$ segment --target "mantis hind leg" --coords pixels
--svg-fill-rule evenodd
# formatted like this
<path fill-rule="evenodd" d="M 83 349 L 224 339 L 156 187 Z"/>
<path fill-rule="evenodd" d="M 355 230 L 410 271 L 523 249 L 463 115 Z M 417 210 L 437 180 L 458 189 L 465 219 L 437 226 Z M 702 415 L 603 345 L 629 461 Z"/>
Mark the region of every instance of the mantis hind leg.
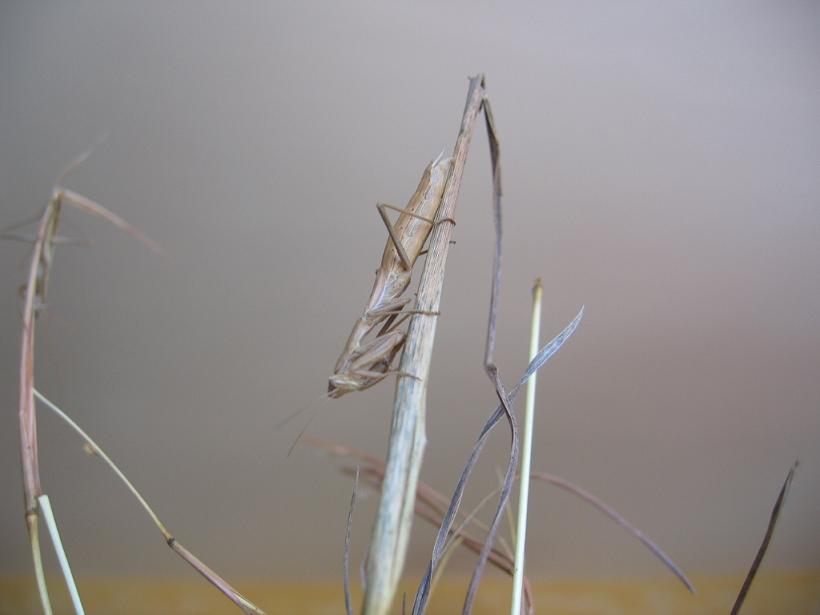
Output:
<path fill-rule="evenodd" d="M 450 222 L 455 224 L 455 220 L 451 218 L 445 218 L 437 222 L 433 219 L 422 216 L 408 210 L 404 209 L 385 203 L 377 203 L 376 207 L 387 229 L 390 238 L 404 267 L 408 271 L 412 269 L 413 264 L 396 233 L 395 229 L 386 212 L 386 209 L 390 209 L 400 213 L 426 222 L 433 227 L 442 222 Z"/>

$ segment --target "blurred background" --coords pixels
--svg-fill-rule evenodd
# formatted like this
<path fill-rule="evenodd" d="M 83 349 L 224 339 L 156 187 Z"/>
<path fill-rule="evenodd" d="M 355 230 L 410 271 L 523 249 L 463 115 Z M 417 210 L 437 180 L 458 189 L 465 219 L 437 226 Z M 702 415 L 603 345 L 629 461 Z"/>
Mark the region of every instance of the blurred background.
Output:
<path fill-rule="evenodd" d="M 585 304 L 587 313 L 577 333 L 540 373 L 533 468 L 563 476 L 604 498 L 659 543 L 685 570 L 711 578 L 743 574 L 754 556 L 785 473 L 797 457 L 800 467 L 761 575 L 820 570 L 820 171 L 820 5 L 812 2 L 418 3 L 412 6 L 359 1 L 343 3 L 2 3 L 0 18 L 0 228 L 39 215 L 62 168 L 106 133 L 107 138 L 64 184 L 125 218 L 164 246 L 161 258 L 101 221 L 66 210 L 61 233 L 93 244 L 60 247 L 37 340 L 36 385 L 90 432 L 132 479 L 181 541 L 227 578 L 292 584 L 327 583 L 339 592 L 342 542 L 351 486 L 332 461 L 303 446 L 285 455 L 311 411 L 277 431 L 276 422 L 320 396 L 355 319 L 361 314 L 386 240 L 375 202 L 407 203 L 425 165 L 456 138 L 470 75 L 485 72 L 502 145 L 504 192 L 504 262 L 496 361 L 506 383 L 514 383 L 526 366 L 531 284 L 540 275 L 546 287 L 541 337 L 551 339 Z M 428 448 L 421 479 L 443 492 L 451 491 L 481 426 L 496 404 L 482 367 L 493 246 L 489 154 L 481 121 L 468 157 L 446 277 L 428 397 Z M 40 412 L 41 469 L 75 572 L 81 578 L 159 578 L 203 585 L 167 548 L 129 494 L 54 415 Z M 666 579 L 669 575 L 642 547 L 609 521 L 564 493 L 540 485 L 533 487 L 527 569 L 534 579 Z M 33 589 L 21 497 L 16 408 L 21 306 L 17 290 L 26 275 L 30 246 L 3 240 L 0 250 L 0 574 L 9 596 Z M 308 433 L 384 456 L 394 387 L 391 379 L 365 392 L 319 404 Z M 469 508 L 497 485 L 497 472 L 506 462 L 509 434 L 499 428 L 487 448 L 464 502 Z M 364 554 L 378 497 L 361 498 L 352 525 L 354 567 Z M 417 581 L 433 544 L 433 529 L 417 522 L 408 558 L 407 579 Z M 450 564 L 453 575 L 469 573 L 475 558 L 460 553 Z M 674 588 L 670 598 L 692 606 L 684 590 Z"/>

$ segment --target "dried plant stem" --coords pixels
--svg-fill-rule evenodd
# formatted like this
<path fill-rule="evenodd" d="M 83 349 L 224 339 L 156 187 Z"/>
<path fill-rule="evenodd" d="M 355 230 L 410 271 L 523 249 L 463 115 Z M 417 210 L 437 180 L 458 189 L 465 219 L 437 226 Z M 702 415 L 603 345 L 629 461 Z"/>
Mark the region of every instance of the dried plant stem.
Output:
<path fill-rule="evenodd" d="M 143 497 L 130 481 L 99 445 L 71 418 L 53 402 L 34 388 L 34 396 L 42 403 L 72 428 L 85 442 L 90 453 L 100 457 L 126 486 L 142 506 L 163 535 L 166 540 L 173 538 Z"/>
<path fill-rule="evenodd" d="M 64 203 L 101 217 L 148 245 L 153 251 L 160 252 L 159 246 L 143 235 L 140 231 L 98 204 L 72 191 L 57 186 L 38 221 L 29 270 L 25 286 L 22 320 L 22 332 L 19 380 L 19 400 L 18 413 L 20 434 L 22 477 L 26 521 L 39 595 L 44 612 L 48 615 L 52 613 L 43 570 L 38 531 L 38 499 L 43 493 L 40 480 L 36 417 L 33 392 L 34 384 L 34 354 L 36 314 L 45 304 L 47 287 L 54 255 L 54 247 L 61 208 Z M 65 177 L 66 173 L 89 155 L 90 150 L 73 162 L 60 177 Z"/>
<path fill-rule="evenodd" d="M 428 568 L 417 591 L 413 611 L 414 615 L 424 614 L 429 596 L 429 584 L 455 520 L 469 479 L 491 431 L 505 416 L 511 424 L 513 435 L 510 459 L 495 514 L 491 522 L 472 577 L 463 610 L 465 615 L 469 612 L 476 593 L 484 565 L 492 548 L 493 538 L 515 475 L 509 477 L 509 467 L 517 467 L 517 431 L 509 410 L 520 389 L 532 375 L 550 359 L 572 335 L 577 328 L 583 316 L 583 307 L 567 327 L 541 349 L 518 381 L 486 421 L 472 450 L 451 497 L 449 505 L 437 534 Z"/>
<path fill-rule="evenodd" d="M 54 403 L 38 391 L 34 390 L 35 397 L 72 428 L 85 442 L 90 451 L 102 459 L 135 497 L 159 530 L 169 547 L 193 567 L 204 577 L 243 611 L 250 615 L 264 615 L 264 612 L 243 596 L 229 584 L 201 561 L 176 540 L 144 498 L 131 482 L 98 444 L 72 419 Z"/>
<path fill-rule="evenodd" d="M 84 611 L 68 560 L 67 555 L 63 547 L 56 521 L 47 495 L 41 495 L 38 499 L 38 503 L 50 535 L 69 593 L 76 615 L 84 615 Z"/>
<path fill-rule="evenodd" d="M 524 572 L 529 487 L 530 481 L 524 480 L 519 483 L 519 495 L 517 529 L 515 544 L 515 557 L 513 587 L 513 593 L 511 605 L 511 615 L 517 615 L 521 613 Z M 536 386 L 536 375 L 534 374 L 527 384 L 524 420 L 520 476 L 529 476 L 531 472 L 531 455 Z M 533 288 L 533 301 L 529 355 L 530 362 L 538 352 L 540 333 L 540 320 L 543 291 L 540 279 L 537 279 Z"/>
<path fill-rule="evenodd" d="M 731 615 L 735 615 L 740 612 L 750 588 L 764 557 L 770 543 L 772 537 L 790 486 L 799 462 L 795 461 L 788 473 L 781 488 L 770 516 L 764 537 L 760 545 L 731 611 Z"/>
<path fill-rule="evenodd" d="M 40 547 L 38 518 L 39 512 L 37 499 L 42 493 L 39 471 L 39 461 L 37 445 L 37 429 L 33 395 L 35 325 L 35 299 L 44 302 L 45 292 L 53 251 L 50 239 L 56 234 L 61 202 L 56 192 L 47 205 L 38 224 L 24 297 L 20 369 L 20 395 L 18 412 L 20 431 L 22 476 L 26 521 L 40 600 L 45 614 L 51 615 L 51 608 L 44 574 Z"/>
<path fill-rule="evenodd" d="M 62 205 L 66 204 L 85 212 L 99 216 L 147 245 L 153 252 L 161 253 L 160 247 L 124 220 L 90 199 L 62 187 L 56 187 L 39 220 L 24 294 L 20 371 L 20 397 L 18 410 L 20 430 L 22 477 L 26 520 L 39 596 L 45 615 L 52 614 L 43 568 L 39 536 L 39 516 L 44 495 L 40 482 L 34 381 L 34 351 L 36 314 L 45 306 L 48 282 L 53 262 L 55 241 Z M 37 392 L 37 397 L 71 425 L 111 467 L 137 498 L 160 529 L 169 547 L 240 607 L 247 615 L 258 615 L 264 613 L 241 595 L 174 539 L 133 486 L 96 444 L 63 412 Z M 87 157 L 87 152 L 71 165 L 61 177 Z M 59 542 L 55 540 L 55 548 L 59 549 Z"/>
<path fill-rule="evenodd" d="M 557 476 L 541 472 L 531 472 L 530 479 L 543 482 L 560 488 L 578 497 L 598 510 L 609 518 L 639 541 L 669 569 L 691 593 L 695 593 L 695 587 L 679 566 L 652 540 L 638 528 L 632 524 L 614 508 L 596 496 L 571 482 Z"/>
<path fill-rule="evenodd" d="M 541 472 L 531 472 L 529 480 L 546 483 L 559 488 L 580 499 L 604 514 L 639 541 L 668 568 L 684 585 L 689 591 L 694 593 L 694 587 L 684 573 L 658 545 L 604 501 L 573 483 L 558 476 Z M 355 468 L 345 464 L 340 468 L 343 473 L 353 476 L 360 471 L 363 481 L 377 490 L 381 489 L 384 472 L 384 463 L 378 458 L 354 447 L 332 443 L 308 436 L 304 441 L 309 445 L 336 457 L 349 457 L 357 461 Z M 459 513 L 461 523 L 450 528 L 434 577 L 439 576 L 447 558 L 457 543 L 478 554 L 482 549 L 484 541 L 476 539 L 468 533 L 468 529 L 488 533 L 489 527 L 474 515 L 500 491 L 500 487 L 486 495 L 470 513 Z M 445 496 L 424 482 L 418 481 L 415 514 L 435 527 L 440 527 L 449 502 Z M 489 563 L 513 577 L 514 555 L 501 543 L 491 549 L 488 559 Z M 531 590 L 525 574 L 523 587 L 525 612 L 529 614 L 533 612 Z M 429 593 L 432 593 L 433 581 L 431 581 Z"/>
<path fill-rule="evenodd" d="M 390 611 L 403 567 L 412 522 L 418 477 L 426 444 L 425 421 L 425 399 L 437 318 L 431 314 L 439 311 L 444 272 L 452 231 L 452 223 L 437 224 L 432 233 L 425 265 L 420 281 L 415 314 L 410 323 L 399 371 L 416 377 L 400 377 L 396 389 L 393 416 L 387 454 L 385 475 L 379 507 L 373 529 L 368 559 L 366 591 L 363 612 L 369 615 L 385 615 Z M 459 134 L 454 149 L 452 167 L 437 216 L 438 221 L 453 219 L 464 167 L 477 116 L 481 108 L 485 90 L 483 74 L 470 79 L 468 94 Z"/>

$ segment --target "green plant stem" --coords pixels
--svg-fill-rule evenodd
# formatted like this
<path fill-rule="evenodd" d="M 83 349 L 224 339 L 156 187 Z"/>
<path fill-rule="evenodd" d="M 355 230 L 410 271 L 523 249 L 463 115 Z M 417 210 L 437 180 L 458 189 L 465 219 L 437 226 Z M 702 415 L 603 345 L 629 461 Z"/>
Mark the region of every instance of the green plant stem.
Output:
<path fill-rule="evenodd" d="M 38 497 L 38 503 L 51 538 L 69 593 L 74 610 L 77 615 L 84 615 L 84 610 L 81 601 L 68 560 L 67 555 L 63 546 L 48 495 L 45 494 Z"/>
<path fill-rule="evenodd" d="M 514 568 L 513 591 L 511 606 L 511 615 L 519 615 L 521 611 L 524 576 L 525 550 L 529 488 L 530 480 L 522 480 L 519 484 L 519 496 Z M 534 373 L 527 384 L 523 432 L 520 476 L 530 476 L 531 468 L 532 435 L 533 431 L 536 385 L 536 376 Z M 533 360 L 538 351 L 540 332 L 540 318 L 543 290 L 540 278 L 536 279 L 533 289 L 533 301 L 529 355 L 529 361 Z"/>
<path fill-rule="evenodd" d="M 44 615 L 52 615 L 52 610 L 45 577 L 39 539 L 39 516 L 37 511 L 26 514 L 27 525 L 38 592 Z"/>

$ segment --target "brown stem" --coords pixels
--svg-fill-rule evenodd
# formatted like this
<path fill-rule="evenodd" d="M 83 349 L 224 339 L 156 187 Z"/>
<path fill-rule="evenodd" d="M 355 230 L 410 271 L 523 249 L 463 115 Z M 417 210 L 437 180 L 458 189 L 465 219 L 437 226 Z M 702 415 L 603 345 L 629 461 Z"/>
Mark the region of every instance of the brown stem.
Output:
<path fill-rule="evenodd" d="M 45 304 L 48 279 L 53 261 L 54 245 L 61 207 L 64 203 L 88 213 L 100 216 L 145 244 L 156 253 L 161 253 L 160 246 L 115 214 L 91 200 L 67 189 L 56 188 L 39 221 L 24 295 L 20 372 L 20 389 L 19 412 L 22 476 L 26 520 L 40 599 L 45 615 L 51 615 L 51 609 L 43 572 L 38 530 L 39 510 L 37 500 L 43 493 L 40 483 L 34 382 L 34 353 L 36 311 Z M 234 589 L 223 579 L 183 546 L 174 539 L 130 482 L 88 435 L 49 401 L 41 397 L 44 402 L 75 429 L 112 468 L 139 500 L 157 525 L 170 548 L 186 561 L 212 584 L 235 603 L 246 615 L 258 615 L 264 613 Z"/>
<path fill-rule="evenodd" d="M 426 384 L 429 373 L 437 318 L 420 312 L 438 312 L 442 290 L 445 266 L 453 228 L 451 223 L 436 224 L 432 233 L 427 257 L 419 286 L 416 313 L 410 322 L 399 371 L 416 377 L 400 377 L 396 388 L 393 416 L 387 451 L 385 476 L 378 512 L 372 531 L 367 570 L 367 588 L 362 612 L 369 615 L 386 615 L 390 610 L 403 568 L 412 522 L 418 477 L 426 444 L 425 423 Z M 436 220 L 453 220 L 464 167 L 477 116 L 484 98 L 484 77 L 479 75 L 470 79 L 467 101 L 453 155 L 453 163 Z"/>
<path fill-rule="evenodd" d="M 44 296 L 49 264 L 51 260 L 51 248 L 48 240 L 54 234 L 60 203 L 56 195 L 48 203 L 39 221 L 24 296 L 20 366 L 19 377 L 20 382 L 18 415 L 20 432 L 22 479 L 26 520 L 41 603 L 45 613 L 50 613 L 51 609 L 43 572 L 38 529 L 38 511 L 37 498 L 42 494 L 37 443 L 37 429 L 33 390 L 34 366 L 35 302 L 38 297 L 42 300 Z"/>

